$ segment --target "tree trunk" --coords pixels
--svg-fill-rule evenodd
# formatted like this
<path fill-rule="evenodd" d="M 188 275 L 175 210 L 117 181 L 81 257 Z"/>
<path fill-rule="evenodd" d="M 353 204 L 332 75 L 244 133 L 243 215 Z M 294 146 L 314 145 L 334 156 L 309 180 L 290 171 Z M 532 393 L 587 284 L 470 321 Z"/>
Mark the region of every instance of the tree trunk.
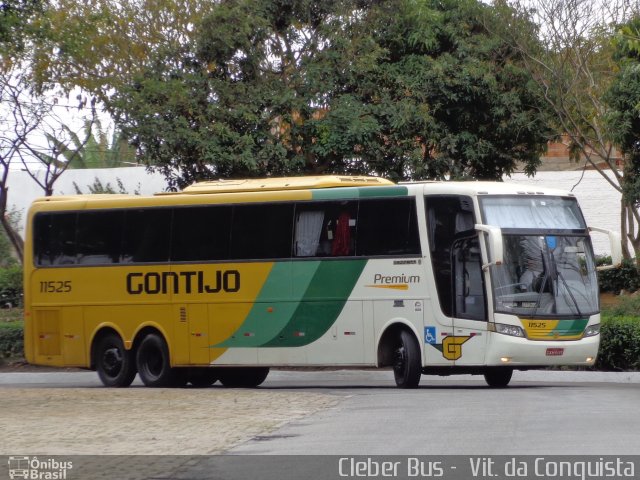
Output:
<path fill-rule="evenodd" d="M 23 263 L 24 247 L 24 242 L 20 235 L 15 230 L 9 221 L 6 215 L 7 211 L 7 205 L 8 189 L 6 186 L 6 174 L 0 192 L 0 224 L 4 229 L 10 242 L 13 247 L 16 254 L 17 258 L 21 264 Z"/>
<path fill-rule="evenodd" d="M 13 247 L 20 264 L 23 264 L 24 248 L 24 242 L 20 235 L 15 230 L 7 219 L 3 212 L 0 222 L 10 241 Z"/>

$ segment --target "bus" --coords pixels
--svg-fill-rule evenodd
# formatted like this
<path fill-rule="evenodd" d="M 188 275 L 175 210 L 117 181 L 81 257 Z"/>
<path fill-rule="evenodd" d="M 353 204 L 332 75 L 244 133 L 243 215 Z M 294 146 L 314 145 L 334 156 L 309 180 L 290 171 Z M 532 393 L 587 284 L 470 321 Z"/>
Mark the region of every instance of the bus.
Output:
<path fill-rule="evenodd" d="M 54 196 L 36 200 L 29 209 L 24 261 L 25 355 L 30 364 L 92 368 L 106 387 L 129 387 L 137 374 L 147 387 L 209 386 L 219 381 L 226 387 L 256 387 L 264 381 L 271 367 L 376 367 L 392 369 L 397 387 L 416 388 L 423 374 L 447 375 L 460 373 L 483 375 L 489 387 L 507 387 L 513 371 L 562 365 L 593 366 L 599 347 L 600 314 L 596 265 L 588 228 L 574 195 L 565 191 L 492 182 L 439 182 L 395 183 L 382 178 L 359 176 L 299 177 L 199 182 L 179 192 L 151 196 L 105 195 Z M 613 262 L 621 260 L 620 237 L 609 231 Z"/>

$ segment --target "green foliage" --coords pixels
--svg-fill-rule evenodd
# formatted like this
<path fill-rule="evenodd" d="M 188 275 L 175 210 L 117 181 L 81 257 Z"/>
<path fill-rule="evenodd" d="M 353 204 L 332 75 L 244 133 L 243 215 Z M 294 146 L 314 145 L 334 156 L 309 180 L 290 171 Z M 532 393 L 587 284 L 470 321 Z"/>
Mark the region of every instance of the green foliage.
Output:
<path fill-rule="evenodd" d="M 22 268 L 19 266 L 13 266 L 4 269 L 0 269 L 0 308 L 4 308 L 8 306 L 13 307 L 22 305 L 23 289 L 23 281 Z"/>
<path fill-rule="evenodd" d="M 12 253 L 13 248 L 9 239 L 2 225 L 0 225 L 0 268 L 5 268 L 9 266 L 15 265 L 17 261 Z"/>
<path fill-rule="evenodd" d="M 640 271 L 636 263 L 628 259 L 624 259 L 620 267 L 599 271 L 598 276 L 600 291 L 618 294 L 623 290 L 630 292 L 634 292 L 640 288 Z M 598 265 L 605 265 L 611 263 L 611 257 L 602 257 L 597 260 Z"/>
<path fill-rule="evenodd" d="M 24 350 L 23 329 L 21 325 L 11 325 L 11 326 L 0 324 L 0 358 L 21 357 L 24 355 Z"/>
<path fill-rule="evenodd" d="M 22 53 L 29 38 L 40 33 L 37 19 L 41 15 L 44 10 L 45 1 L 40 0 L 0 0 L 0 58 L 4 67 L 12 61 L 11 56 Z"/>
<path fill-rule="evenodd" d="M 70 142 L 65 143 L 55 136 L 47 133 L 45 137 L 58 155 L 50 156 L 43 153 L 39 153 L 40 160 L 47 165 L 54 165 L 71 169 L 105 168 L 126 167 L 136 165 L 135 154 L 135 148 L 131 147 L 121 133 L 115 130 L 110 141 L 99 120 L 85 122 L 83 138 L 79 137 L 75 132 L 66 125 L 62 125 L 62 129 Z M 65 160 L 60 160 L 60 155 Z"/>
<path fill-rule="evenodd" d="M 640 370 L 640 319 L 636 316 L 629 317 L 623 316 L 604 316 L 601 327 L 601 340 L 599 352 L 595 367 L 597 370 L 612 371 L 617 371 Z"/>
<path fill-rule="evenodd" d="M 142 159 L 164 173 L 173 188 L 181 188 L 199 179 L 293 174 L 350 173 L 383 175 L 393 179 L 464 178 L 498 179 L 514 170 L 517 161 L 525 162 L 527 172 L 534 172 L 551 131 L 540 91 L 523 67 L 517 52 L 491 33 L 491 22 L 498 23 L 490 7 L 474 0 L 362 2 L 357 8 L 353 2 L 336 0 L 329 2 L 262 0 L 226 0 L 213 5 L 196 30 L 196 43 L 159 44 L 141 70 L 113 94 L 108 103 L 121 129 L 137 146 Z"/>
<path fill-rule="evenodd" d="M 613 42 L 615 48 L 614 57 L 618 61 L 620 69 L 606 94 L 604 99 L 610 110 L 607 115 L 606 120 L 611 132 L 613 141 L 624 155 L 624 176 L 621 184 L 625 201 L 637 208 L 640 204 L 640 46 L 640 17 L 636 17 L 621 27 Z"/>

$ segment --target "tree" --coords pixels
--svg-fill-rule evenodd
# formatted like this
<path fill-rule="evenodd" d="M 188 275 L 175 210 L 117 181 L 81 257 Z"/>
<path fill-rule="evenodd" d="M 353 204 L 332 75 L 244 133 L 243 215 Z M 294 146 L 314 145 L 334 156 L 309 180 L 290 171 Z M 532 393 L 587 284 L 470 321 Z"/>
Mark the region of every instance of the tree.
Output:
<path fill-rule="evenodd" d="M 625 191 L 625 182 L 630 178 L 619 171 L 613 141 L 615 134 L 606 120 L 608 109 L 604 99 L 618 69 L 613 57 L 611 40 L 615 26 L 632 17 L 639 7 L 635 0 L 611 0 L 603 3 L 590 0 L 507 0 L 496 2 L 496 10 L 503 18 L 495 31 L 522 54 L 527 69 L 544 93 L 545 100 L 552 112 L 558 134 L 566 134 L 569 140 L 568 146 L 574 159 L 596 170 L 619 192 Z M 636 257 L 640 254 L 640 214 L 624 195 L 620 207 L 622 237 L 630 242 Z M 533 25 L 537 33 L 537 39 L 528 34 L 527 24 Z M 623 245 L 624 257 L 631 258 L 626 240 Z"/>
<path fill-rule="evenodd" d="M 620 28 L 613 42 L 615 49 L 614 58 L 620 63 L 620 68 L 606 94 L 604 100 L 611 109 L 608 113 L 608 126 L 612 134 L 612 139 L 624 155 L 624 181 L 622 185 L 622 190 L 625 201 L 636 208 L 640 207 L 640 17 L 636 17 Z"/>
<path fill-rule="evenodd" d="M 39 121 L 33 117 L 29 123 L 13 124 L 11 120 L 16 118 L 16 102 L 21 96 L 26 87 L 22 81 L 18 64 L 28 42 L 38 31 L 37 22 L 38 16 L 43 12 L 43 2 L 36 0 L 0 0 L 0 109 L 3 119 L 0 123 L 0 222 L 1 228 L 18 256 L 22 260 L 23 242 L 8 214 L 8 181 L 11 165 L 18 154 L 23 138 L 37 127 Z"/>
<path fill-rule="evenodd" d="M 17 264 L 16 252 L 12 245 L 11 240 L 4 227 L 0 227 L 0 269 L 9 267 Z M 20 215 L 14 210 L 6 213 L 7 221 L 11 226 L 13 231 L 17 231 L 18 227 L 18 222 Z"/>
<path fill-rule="evenodd" d="M 136 165 L 135 150 L 118 130 L 114 129 L 110 140 L 107 133 L 103 128 L 99 119 L 85 120 L 84 130 L 82 138 L 67 125 L 61 126 L 68 143 L 60 139 L 61 135 L 55 136 L 49 133 L 45 133 L 46 141 L 62 156 L 63 160 L 47 155 L 39 155 L 43 160 L 56 166 L 71 169 L 104 168 L 126 167 Z"/>
<path fill-rule="evenodd" d="M 182 43 L 156 49 L 147 65 L 111 97 L 109 105 L 123 131 L 138 147 L 142 158 L 163 172 L 174 189 L 207 178 L 312 173 L 376 173 L 396 179 L 421 178 L 500 178 L 522 160 L 533 173 L 549 136 L 548 118 L 539 88 L 519 65 L 519 53 L 495 35 L 478 20 L 483 15 L 491 19 L 491 8 L 475 1 L 429 1 L 397 0 L 390 2 L 226 0 L 215 5 L 199 26 L 196 43 Z"/>
<path fill-rule="evenodd" d="M 21 262 L 23 255 L 23 241 L 7 214 L 9 194 L 8 187 L 8 178 L 16 163 L 20 164 L 43 189 L 45 195 L 52 195 L 53 185 L 68 165 L 57 161 L 61 153 L 54 144 L 53 139 L 64 140 L 62 122 L 56 111 L 58 97 L 40 95 L 33 83 L 29 66 L 35 44 L 46 40 L 46 31 L 42 21 L 47 11 L 47 2 L 43 0 L 8 0 L 0 2 L 0 110 L 3 115 L 0 124 L 0 222 Z M 79 98 L 79 108 L 85 108 L 87 99 Z M 44 176 L 37 168 L 40 164 L 45 166 Z M 49 145 L 43 145 L 42 138 L 49 138 Z M 91 112 L 96 115 L 92 107 Z"/>
<path fill-rule="evenodd" d="M 123 85 L 131 82 L 133 77 L 152 64 L 158 50 L 178 48 L 182 45 L 193 42 L 196 28 L 201 18 L 207 14 L 215 3 L 208 0 L 58 0 L 50 5 L 42 19 L 41 29 L 48 33 L 34 42 L 31 67 L 34 86 L 41 90 L 60 88 L 68 92 L 78 87 L 94 96 L 99 103 L 106 105 L 112 93 Z"/>

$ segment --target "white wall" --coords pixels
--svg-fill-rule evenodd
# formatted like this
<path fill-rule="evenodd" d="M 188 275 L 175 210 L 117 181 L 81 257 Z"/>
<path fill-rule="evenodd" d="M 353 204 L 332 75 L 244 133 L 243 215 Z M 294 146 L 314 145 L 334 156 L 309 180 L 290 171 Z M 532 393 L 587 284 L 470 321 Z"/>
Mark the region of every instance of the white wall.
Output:
<path fill-rule="evenodd" d="M 77 193 L 72 183 L 75 182 L 83 193 L 89 193 L 88 185 L 93 185 L 96 176 L 105 187 L 108 183 L 118 192 L 117 179 L 121 180 L 126 191 L 132 193 L 138 189 L 142 195 L 148 195 L 164 191 L 167 187 L 163 175 L 148 173 L 144 167 L 128 167 L 126 168 L 92 169 L 78 169 L 68 170 L 61 175 L 54 185 L 54 195 L 73 194 Z M 8 197 L 8 209 L 14 207 L 22 214 L 21 225 L 22 232 L 24 235 L 24 223 L 28 209 L 33 200 L 44 195 L 43 191 L 27 172 L 20 170 L 10 170 L 8 184 L 9 188 Z M 39 174 L 44 175 L 44 170 Z"/>

